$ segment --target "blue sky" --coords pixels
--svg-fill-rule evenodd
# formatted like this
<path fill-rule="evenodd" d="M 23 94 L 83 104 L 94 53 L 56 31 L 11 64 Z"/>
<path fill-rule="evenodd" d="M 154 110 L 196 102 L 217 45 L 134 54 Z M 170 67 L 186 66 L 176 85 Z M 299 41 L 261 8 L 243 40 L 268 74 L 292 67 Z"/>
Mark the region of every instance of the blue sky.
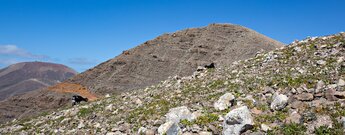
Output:
<path fill-rule="evenodd" d="M 211 23 L 231 23 L 245 26 L 284 43 L 289 43 L 296 39 L 302 39 L 308 36 L 319 36 L 337 33 L 345 30 L 345 15 L 344 10 L 345 0 L 232 0 L 0 0 L 0 68 L 17 62 L 30 61 L 46 61 L 64 64 L 71 67 L 80 72 L 95 66 L 100 63 L 116 56 L 123 51 L 136 46 L 144 42 L 162 34 L 192 27 L 198 27 L 205 26 Z"/>

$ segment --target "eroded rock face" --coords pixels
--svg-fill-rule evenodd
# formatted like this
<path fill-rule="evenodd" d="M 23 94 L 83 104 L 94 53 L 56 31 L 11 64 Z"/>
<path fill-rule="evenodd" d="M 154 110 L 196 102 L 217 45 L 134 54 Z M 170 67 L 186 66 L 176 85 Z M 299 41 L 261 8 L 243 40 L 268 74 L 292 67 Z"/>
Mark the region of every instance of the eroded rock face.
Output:
<path fill-rule="evenodd" d="M 230 107 L 232 104 L 231 102 L 235 99 L 235 96 L 230 93 L 228 93 L 224 94 L 224 95 L 220 97 L 218 101 L 214 103 L 214 108 L 218 110 L 224 110 Z"/>
<path fill-rule="evenodd" d="M 271 107 L 272 110 L 281 110 L 285 108 L 288 102 L 288 97 L 285 95 L 277 93 L 276 92 L 273 96 L 273 100 L 270 107 Z"/>
<path fill-rule="evenodd" d="M 252 118 L 251 113 L 247 106 L 243 106 L 243 107 L 238 108 L 231 111 L 225 116 L 225 120 L 223 124 L 223 134 L 226 135 L 238 135 L 247 130 L 252 128 L 254 123 Z"/>

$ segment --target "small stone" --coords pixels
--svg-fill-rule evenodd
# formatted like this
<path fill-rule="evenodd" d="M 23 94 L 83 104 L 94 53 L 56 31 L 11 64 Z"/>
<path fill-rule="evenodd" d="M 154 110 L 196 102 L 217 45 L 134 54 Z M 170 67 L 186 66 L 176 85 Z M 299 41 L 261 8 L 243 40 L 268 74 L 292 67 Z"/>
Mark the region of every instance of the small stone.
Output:
<path fill-rule="evenodd" d="M 343 128 L 345 128 L 345 116 L 344 116 L 342 117 L 341 118 L 341 123 L 343 124 Z"/>
<path fill-rule="evenodd" d="M 297 94 L 296 98 L 301 101 L 310 101 L 314 99 L 314 98 L 313 94 L 309 93 L 303 93 L 298 95 Z"/>
<path fill-rule="evenodd" d="M 168 122 L 167 122 L 159 127 L 158 130 L 158 134 L 161 135 L 165 135 L 163 134 L 170 135 L 178 135 L 182 134 L 182 132 L 179 126 L 175 123 L 171 121 L 170 121 Z"/>
<path fill-rule="evenodd" d="M 109 98 L 110 96 L 110 94 L 106 94 L 105 97 L 105 98 Z"/>
<path fill-rule="evenodd" d="M 297 92 L 298 91 L 294 88 L 292 88 L 291 91 L 292 94 L 296 94 Z"/>
<path fill-rule="evenodd" d="M 274 110 L 281 110 L 286 107 L 286 106 L 288 102 L 288 97 L 282 94 L 275 93 L 273 97 L 273 100 L 271 104 L 271 109 Z"/>
<path fill-rule="evenodd" d="M 142 105 L 142 101 L 139 99 L 138 99 L 134 102 L 138 105 Z"/>
<path fill-rule="evenodd" d="M 338 84 L 331 84 L 327 86 L 328 88 L 333 89 L 337 88 L 338 86 Z"/>
<path fill-rule="evenodd" d="M 194 124 L 192 127 L 192 132 L 194 133 L 198 133 L 201 129 L 198 125 Z"/>
<path fill-rule="evenodd" d="M 203 131 L 198 133 L 200 135 L 212 135 L 212 133 L 210 132 Z"/>
<path fill-rule="evenodd" d="M 220 97 L 218 101 L 214 103 L 214 108 L 218 110 L 224 110 L 228 108 L 232 105 L 231 102 L 232 101 L 235 99 L 234 95 L 231 94 L 231 93 L 228 93 L 224 94 L 224 95 Z"/>
<path fill-rule="evenodd" d="M 241 133 L 253 128 L 253 123 L 254 125 L 253 119 L 249 110 L 247 106 L 242 106 L 244 107 L 237 108 L 231 111 L 225 116 L 225 120 L 223 123 L 223 134 L 226 135 L 238 135 Z"/>
<path fill-rule="evenodd" d="M 307 104 L 301 101 L 297 101 L 299 100 L 292 102 L 291 104 L 291 108 L 295 109 L 304 110 L 307 106 Z"/>
<path fill-rule="evenodd" d="M 337 62 L 338 64 L 343 62 L 344 61 L 344 57 L 338 57 Z"/>
<path fill-rule="evenodd" d="M 334 94 L 335 97 L 341 99 L 345 99 L 345 91 L 341 91 L 340 93 L 340 91 L 336 91 Z"/>
<path fill-rule="evenodd" d="M 151 130 L 146 130 L 145 135 L 155 135 L 155 131 L 150 129 Z"/>
<path fill-rule="evenodd" d="M 340 78 L 337 85 L 341 87 L 344 86 L 345 86 L 345 81 L 341 79 Z"/>
<path fill-rule="evenodd" d="M 323 116 L 317 116 L 317 120 L 311 125 L 315 125 L 316 128 L 318 128 L 322 126 L 329 127 L 327 128 L 332 128 L 333 121 L 332 120 L 330 116 L 326 115 L 321 115 Z"/>
<path fill-rule="evenodd" d="M 81 122 L 79 123 L 77 128 L 80 129 L 85 127 L 84 122 Z"/>
<path fill-rule="evenodd" d="M 119 135 L 115 132 L 107 132 L 106 135 Z"/>
<path fill-rule="evenodd" d="M 144 127 L 140 127 L 138 131 L 138 135 L 144 134 L 147 130 L 148 129 Z"/>
<path fill-rule="evenodd" d="M 301 121 L 305 122 L 304 123 L 312 121 L 315 121 L 317 118 L 315 113 L 311 112 L 307 112 L 303 114 L 302 117 Z"/>
<path fill-rule="evenodd" d="M 202 111 L 196 111 L 192 113 L 192 118 L 190 119 L 196 119 L 201 116 L 202 116 Z"/>
<path fill-rule="evenodd" d="M 187 132 L 186 132 L 181 135 L 197 135 L 195 133 Z"/>
<path fill-rule="evenodd" d="M 326 61 L 322 60 L 318 60 L 317 63 L 319 65 L 325 65 L 326 63 Z"/>
<path fill-rule="evenodd" d="M 326 90 L 325 94 L 325 98 L 330 101 L 334 101 L 339 100 L 334 96 L 336 91 L 333 89 L 329 89 L 327 90 Z"/>
<path fill-rule="evenodd" d="M 113 104 L 111 104 L 107 106 L 106 105 L 105 110 L 112 111 L 113 107 Z"/>
<path fill-rule="evenodd" d="M 325 87 L 325 83 L 321 80 L 317 82 L 315 92 L 316 93 L 322 92 L 320 91 Z"/>
<path fill-rule="evenodd" d="M 265 124 L 261 124 L 261 130 L 266 132 L 270 130 L 272 130 L 269 126 Z"/>
<path fill-rule="evenodd" d="M 289 117 L 285 120 L 287 124 L 288 123 L 295 123 L 299 124 L 301 121 L 300 122 L 301 118 L 301 115 L 296 112 L 292 112 Z"/>
<path fill-rule="evenodd" d="M 257 115 L 262 113 L 262 111 L 257 109 L 255 106 L 252 110 L 251 108 L 251 113 L 256 114 Z"/>

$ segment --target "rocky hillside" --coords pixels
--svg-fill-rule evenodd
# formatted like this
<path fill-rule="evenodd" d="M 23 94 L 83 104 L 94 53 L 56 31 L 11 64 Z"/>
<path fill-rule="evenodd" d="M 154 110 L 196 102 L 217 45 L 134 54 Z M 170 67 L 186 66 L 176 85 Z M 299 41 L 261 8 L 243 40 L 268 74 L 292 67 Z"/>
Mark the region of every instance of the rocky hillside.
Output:
<path fill-rule="evenodd" d="M 11 96 L 20 94 L 41 88 L 53 85 L 61 82 L 72 77 L 78 73 L 73 70 L 63 65 L 50 63 L 38 62 L 25 62 L 21 63 L 15 64 L 0 70 L 0 101 L 7 98 Z"/>
<path fill-rule="evenodd" d="M 232 135 L 243 134 L 253 135 L 268 134 L 282 134 L 286 135 L 307 134 L 314 134 L 318 135 L 329 134 L 339 135 L 344 134 L 345 118 L 345 64 L 344 60 L 345 52 L 345 32 L 335 35 L 313 38 L 308 38 L 302 41 L 297 41 L 285 47 L 266 53 L 258 54 L 253 58 L 242 61 L 238 61 L 221 68 L 200 70 L 187 77 L 174 76 L 158 84 L 149 87 L 104 98 L 88 104 L 84 104 L 71 108 L 61 109 L 51 114 L 43 114 L 39 117 L 29 120 L 15 121 L 1 126 L 0 131 L 5 134 L 10 133 L 18 133 L 29 134 L 33 133 L 54 134 L 105 134 L 109 135 L 128 134 L 144 134 L 148 135 L 159 134 L 175 135 L 180 134 L 188 135 L 199 134 L 205 135 L 218 134 Z"/>
<path fill-rule="evenodd" d="M 132 49 L 125 51 L 120 55 L 115 58 L 105 62 L 71 79 L 69 82 L 79 84 L 86 87 L 93 92 L 104 95 L 108 93 L 119 93 L 152 85 L 166 79 L 170 76 L 178 75 L 183 76 L 188 76 L 192 74 L 198 66 L 202 66 L 214 62 L 217 66 L 228 65 L 234 61 L 246 59 L 254 56 L 259 51 L 269 51 L 284 45 L 267 37 L 247 28 L 238 25 L 224 24 L 212 24 L 206 27 L 188 29 L 169 34 L 164 34 L 152 40 L 146 42 Z"/>
<path fill-rule="evenodd" d="M 71 94 L 78 94 L 90 98 L 95 99 L 99 96 L 110 94 L 118 94 L 137 89 L 141 89 L 167 79 L 171 76 L 177 75 L 182 76 L 189 76 L 195 71 L 197 67 L 212 63 L 216 63 L 217 68 L 222 66 L 231 64 L 233 61 L 246 59 L 255 56 L 257 52 L 267 52 L 284 45 L 278 42 L 249 29 L 238 25 L 224 24 L 212 24 L 207 27 L 188 29 L 169 34 L 164 34 L 152 40 L 146 42 L 132 49 L 125 51 L 120 55 L 70 79 L 59 85 L 42 90 L 42 92 L 34 92 L 14 97 L 6 101 L 0 102 L 0 107 L 5 107 L 0 114 L 0 123 L 6 122 L 15 118 L 22 118 L 32 116 L 45 111 L 51 110 L 68 105 Z M 41 93 L 49 95 L 48 97 Z"/>

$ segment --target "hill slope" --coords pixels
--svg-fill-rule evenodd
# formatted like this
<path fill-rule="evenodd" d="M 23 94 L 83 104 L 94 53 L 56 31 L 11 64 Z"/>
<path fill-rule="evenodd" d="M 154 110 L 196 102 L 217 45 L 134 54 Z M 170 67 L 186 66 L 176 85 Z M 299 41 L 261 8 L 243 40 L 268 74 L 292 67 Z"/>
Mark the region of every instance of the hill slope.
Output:
<path fill-rule="evenodd" d="M 115 58 L 101 64 L 71 79 L 69 82 L 80 84 L 86 87 L 91 91 L 99 94 L 114 93 L 118 93 L 129 90 L 141 88 L 158 83 L 159 81 L 167 79 L 170 76 L 178 75 L 183 76 L 187 76 L 192 74 L 198 66 L 202 66 L 214 62 L 217 66 L 228 65 L 234 61 L 246 59 L 254 56 L 259 51 L 268 51 L 283 46 L 283 44 L 262 35 L 252 30 L 238 25 L 224 24 L 212 24 L 207 27 L 188 29 L 169 34 L 164 34 L 153 40 L 148 41 L 134 48 L 124 52 Z"/>
<path fill-rule="evenodd" d="M 253 58 L 232 63 L 228 67 L 201 71 L 189 77 L 174 77 L 155 85 L 146 88 L 128 92 L 87 104 L 67 109 L 62 109 L 52 114 L 44 115 L 37 118 L 25 121 L 16 121 L 7 125 L 3 125 L 0 131 L 4 133 L 31 133 L 36 132 L 48 134 L 130 134 L 143 133 L 148 135 L 157 134 L 177 134 L 181 133 L 190 134 L 262 134 L 266 133 L 271 134 L 344 134 L 345 116 L 345 106 L 344 102 L 345 96 L 345 64 L 344 60 L 345 52 L 345 33 L 325 37 L 311 38 L 295 43 L 281 49 L 257 55 Z"/>
<path fill-rule="evenodd" d="M 0 101 L 5 99 L 10 96 L 21 94 L 27 92 L 59 83 L 67 79 L 72 77 L 77 74 L 75 71 L 63 65 L 50 63 L 36 62 L 23 62 L 25 63 L 20 63 L 12 65 L 1 70 L 0 71 Z"/>
<path fill-rule="evenodd" d="M 237 25 L 223 24 L 213 24 L 206 27 L 183 30 L 170 34 L 165 34 L 127 51 L 122 54 L 68 80 L 57 86 L 42 90 L 49 95 L 60 94 L 53 97 L 46 97 L 39 93 L 29 93 L 21 96 L 15 97 L 3 102 L 0 102 L 0 106 L 13 106 L 6 108 L 2 116 L 0 113 L 0 123 L 21 116 L 32 116 L 46 110 L 52 110 L 57 108 L 57 106 L 62 106 L 68 104 L 68 96 L 73 93 L 82 94 L 91 98 L 96 99 L 96 95 L 113 94 L 118 94 L 140 88 L 155 84 L 172 76 L 178 75 L 183 76 L 191 75 L 196 70 L 197 66 L 201 66 L 215 62 L 217 67 L 229 64 L 236 60 L 240 60 L 252 57 L 258 52 L 265 52 L 284 46 L 278 42 L 249 29 Z M 31 110 L 30 106 L 35 106 L 36 109 Z M 67 90 L 62 88 L 70 88 Z M 25 115 L 20 115 L 24 112 Z"/>

